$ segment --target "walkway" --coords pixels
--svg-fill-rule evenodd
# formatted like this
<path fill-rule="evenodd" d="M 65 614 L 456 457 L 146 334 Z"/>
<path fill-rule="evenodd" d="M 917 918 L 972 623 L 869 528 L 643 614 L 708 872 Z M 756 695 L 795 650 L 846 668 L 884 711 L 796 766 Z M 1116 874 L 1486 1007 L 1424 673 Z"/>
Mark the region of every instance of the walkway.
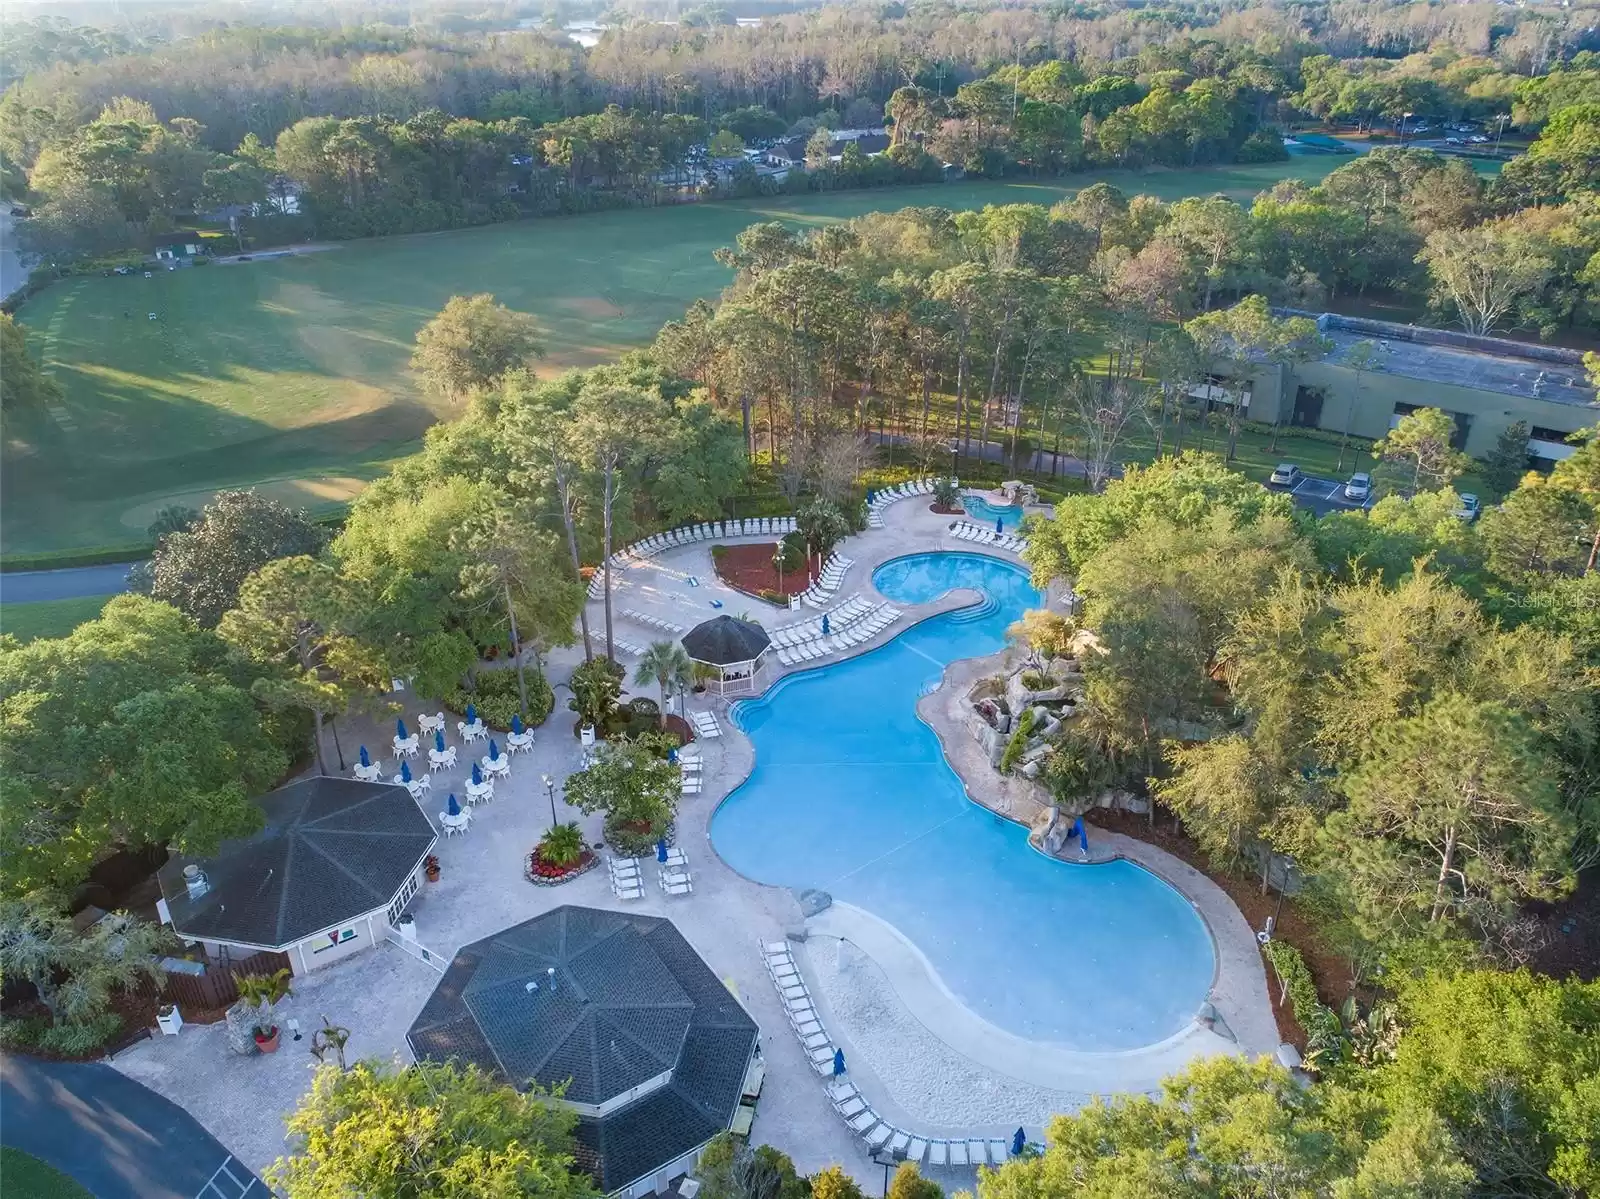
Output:
<path fill-rule="evenodd" d="M 267 1199 L 267 1189 L 188 1113 L 153 1091 L 104 1064 L 51 1062 L 8 1054 L 0 1060 L 0 1142 L 27 1152 L 69 1175 L 100 1199 Z"/>

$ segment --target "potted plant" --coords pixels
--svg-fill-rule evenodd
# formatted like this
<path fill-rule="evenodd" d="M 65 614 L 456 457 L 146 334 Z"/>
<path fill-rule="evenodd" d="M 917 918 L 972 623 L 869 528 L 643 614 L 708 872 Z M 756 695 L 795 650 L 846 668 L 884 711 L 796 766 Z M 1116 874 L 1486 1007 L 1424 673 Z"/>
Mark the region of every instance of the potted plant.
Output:
<path fill-rule="evenodd" d="M 441 870 L 438 856 L 429 853 L 425 859 L 424 866 L 425 876 L 429 882 L 437 882 L 440 876 Z"/>
<path fill-rule="evenodd" d="M 279 1030 L 275 1017 L 275 1005 L 291 995 L 291 970 L 283 968 L 270 975 L 234 975 L 241 1001 L 256 1008 L 254 1038 L 258 1051 L 265 1053 L 275 1052 L 279 1044 Z"/>

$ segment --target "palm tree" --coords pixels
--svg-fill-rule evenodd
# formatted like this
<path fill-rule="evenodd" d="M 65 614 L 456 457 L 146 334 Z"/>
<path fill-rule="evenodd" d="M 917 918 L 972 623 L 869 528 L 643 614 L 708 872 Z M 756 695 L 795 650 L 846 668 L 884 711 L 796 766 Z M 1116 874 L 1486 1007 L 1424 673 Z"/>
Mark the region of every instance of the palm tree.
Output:
<path fill-rule="evenodd" d="M 665 727 L 668 691 L 672 688 L 681 688 L 693 683 L 693 666 L 685 650 L 676 641 L 662 640 L 651 644 L 641 657 L 634 679 L 635 685 L 643 685 L 653 680 L 658 684 L 661 694 L 660 724 Z"/>

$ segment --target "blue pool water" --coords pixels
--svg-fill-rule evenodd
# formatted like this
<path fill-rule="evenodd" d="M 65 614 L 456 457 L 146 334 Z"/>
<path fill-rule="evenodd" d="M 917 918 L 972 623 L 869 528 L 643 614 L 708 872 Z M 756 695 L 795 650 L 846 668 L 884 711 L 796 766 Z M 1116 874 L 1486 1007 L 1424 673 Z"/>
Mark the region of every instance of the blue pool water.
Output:
<path fill-rule="evenodd" d="M 1007 625 L 1040 601 L 1025 572 L 1009 563 L 973 554 L 935 553 L 899 558 L 880 567 L 873 580 L 881 594 L 899 603 L 925 602 L 956 588 L 975 588 L 986 596 L 980 605 L 918 623 L 881 648 L 834 665 L 787 677 L 760 699 L 737 704 L 734 717 L 755 743 L 754 772 L 714 814 L 710 832 L 717 852 L 739 872 L 768 884 L 824 890 L 891 923 L 926 955 L 948 988 L 972 1011 L 1016 1035 L 1093 1051 L 1124 1050 L 1154 1043 L 1184 1028 L 1206 997 L 1213 973 L 1213 950 L 1205 926 L 1186 900 L 1159 878 L 1126 861 L 1087 866 L 1055 861 L 1031 849 L 1024 829 L 967 800 L 933 733 L 914 713 L 915 700 L 938 683 L 945 663 L 1000 649 Z"/>
<path fill-rule="evenodd" d="M 1001 521 L 1005 531 L 1015 531 L 1023 516 L 1023 509 L 1017 505 L 995 505 L 977 495 L 970 493 L 963 493 L 961 502 L 969 519 L 992 529 L 997 519 Z"/>

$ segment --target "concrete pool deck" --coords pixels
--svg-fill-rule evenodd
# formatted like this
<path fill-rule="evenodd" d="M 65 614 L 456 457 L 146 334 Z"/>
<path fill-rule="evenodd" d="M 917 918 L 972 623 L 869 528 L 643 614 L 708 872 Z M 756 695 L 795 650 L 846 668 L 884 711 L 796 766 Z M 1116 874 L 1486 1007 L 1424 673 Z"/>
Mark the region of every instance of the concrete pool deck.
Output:
<path fill-rule="evenodd" d="M 833 1110 L 789 1026 L 760 956 L 759 941 L 792 936 L 811 939 L 797 954 L 828 1017 L 828 1029 L 846 1049 L 854 1081 L 886 1118 L 949 1135 L 1008 1135 L 1021 1123 L 1036 1137 L 1047 1113 L 1076 1107 L 1092 1092 L 1147 1089 L 1157 1068 L 1176 1069 L 1194 1055 L 1216 1051 L 1270 1053 L 1277 1043 L 1258 953 L 1241 916 L 1221 892 L 1178 860 L 1130 840 L 1125 855 L 1153 868 L 1197 903 L 1219 944 L 1214 1001 L 1240 1039 L 1237 1048 L 1196 1037 L 1177 1050 L 1137 1063 L 1120 1054 L 1101 1055 L 1099 1074 L 1060 1058 L 1061 1073 L 1049 1076 L 1027 1062 L 1017 1044 L 995 1039 L 949 996 L 900 935 L 870 915 L 853 922 L 842 904 L 807 922 L 790 891 L 747 880 L 720 860 L 709 842 L 710 820 L 720 802 L 748 776 L 755 760 L 751 743 L 727 718 L 727 704 L 714 702 L 724 735 L 702 742 L 704 791 L 683 800 L 677 830 L 694 874 L 694 895 L 670 901 L 651 883 L 642 902 L 625 905 L 613 897 L 600 870 L 558 887 L 533 887 L 523 877 L 524 857 L 551 822 L 542 774 L 557 781 L 557 819 L 578 821 L 591 844 L 601 839 L 601 817 L 584 817 L 562 802 L 561 782 L 582 763 L 564 682 L 583 657 L 581 644 L 549 653 L 544 666 L 556 692 L 556 709 L 465 835 L 439 841 L 442 878 L 425 886 L 411 907 L 420 944 L 448 958 L 462 945 L 566 903 L 668 916 L 756 1019 L 768 1072 L 751 1139 L 783 1149 L 807 1173 L 838 1162 L 863 1185 L 877 1188 L 882 1171 Z M 155 1037 L 119 1054 L 113 1065 L 189 1110 L 237 1157 L 259 1172 L 285 1151 L 283 1120 L 310 1088 L 310 1035 L 325 1017 L 352 1030 L 347 1056 L 411 1059 L 403 1036 L 440 977 L 435 970 L 387 943 L 300 979 L 280 1015 L 297 1018 L 305 1037 L 268 1056 L 236 1057 L 227 1049 L 222 1025 L 188 1026 L 176 1037 Z M 663 636 L 621 616 L 630 608 L 688 627 L 720 611 L 750 612 L 772 627 L 819 612 L 782 613 L 719 584 L 711 567 L 710 542 L 675 549 L 617 571 L 612 605 L 619 633 L 641 644 Z M 955 540 L 924 497 L 892 505 L 884 527 L 852 537 L 843 548 L 854 561 L 837 596 L 857 592 L 874 599 L 871 571 L 890 558 L 935 550 L 1016 557 Z M 364 740 L 388 766 L 392 717 L 340 720 L 339 733 L 347 759 Z M 901 605 L 905 618 L 855 654 L 867 652 L 919 619 L 974 602 L 974 593 L 957 593 L 923 605 Z M 429 812 L 443 808 L 449 790 L 461 793 L 471 758 L 434 776 Z M 930 1171 L 948 1189 L 973 1186 L 971 1169 Z M 601 603 L 587 606 L 597 652 L 604 648 Z M 407 721 L 438 704 L 402 696 Z M 1231 911 L 1216 912 L 1204 893 L 1209 886 Z M 970 792 L 984 789 L 957 761 Z M 629 687 L 634 694 L 656 696 L 652 684 Z M 789 673 L 775 663 L 766 685 Z M 841 941 L 849 969 L 839 969 Z"/>

